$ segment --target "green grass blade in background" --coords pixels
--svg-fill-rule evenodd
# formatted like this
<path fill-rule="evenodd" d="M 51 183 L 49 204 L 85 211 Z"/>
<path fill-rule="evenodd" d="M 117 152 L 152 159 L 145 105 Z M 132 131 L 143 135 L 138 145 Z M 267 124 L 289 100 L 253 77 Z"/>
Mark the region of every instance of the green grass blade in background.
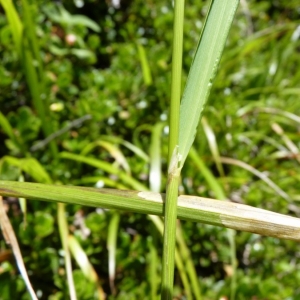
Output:
<path fill-rule="evenodd" d="M 34 59 L 30 50 L 29 46 L 28 41 L 24 41 L 23 57 L 23 61 L 24 70 L 26 77 L 26 79 L 31 96 L 34 108 L 36 109 L 38 115 L 41 120 L 43 132 L 45 137 L 47 137 L 52 134 L 51 123 L 52 123 L 49 119 L 49 108 L 46 104 L 43 98 L 47 96 L 47 92 L 40 83 L 40 79 L 38 75 L 37 71 L 34 65 Z M 56 144 L 53 140 L 50 143 L 50 147 L 53 155 L 55 158 L 58 152 Z"/>
<path fill-rule="evenodd" d="M 133 144 L 125 140 L 118 137 L 112 136 L 100 136 L 101 141 L 102 140 L 111 142 L 116 144 L 120 144 L 122 145 L 131 151 L 137 156 L 139 157 L 146 162 L 149 162 L 149 158 L 147 154 L 140 148 Z"/>
<path fill-rule="evenodd" d="M 140 61 L 142 69 L 143 77 L 145 85 L 150 86 L 152 83 L 152 79 L 151 70 L 149 64 L 144 46 L 141 43 L 137 42 L 137 47 Z"/>
<path fill-rule="evenodd" d="M 55 14 L 51 17 L 54 19 L 58 22 L 64 23 L 72 25 L 79 25 L 87 27 L 97 32 L 101 32 L 101 29 L 97 23 L 84 15 L 72 15 L 64 8 L 62 4 L 58 5 L 59 14 Z"/>
<path fill-rule="evenodd" d="M 149 152 L 150 157 L 150 161 L 149 180 L 150 190 L 154 192 L 160 192 L 161 190 L 161 179 L 162 175 L 161 168 L 161 136 L 163 128 L 165 124 L 160 122 L 156 124 L 155 124 L 152 129 L 151 140 Z"/>
<path fill-rule="evenodd" d="M 252 113 L 264 113 L 274 115 L 280 115 L 285 117 L 299 124 L 300 124 L 300 116 L 297 115 L 287 111 L 281 110 L 275 108 L 269 107 L 254 107 Z M 237 112 L 237 116 L 241 118 L 244 114 L 249 113 L 249 109 L 248 106 L 243 108 L 242 108 Z M 252 107 L 249 108 L 252 109 Z"/>
<path fill-rule="evenodd" d="M 276 132 L 282 139 L 282 140 L 286 146 L 290 151 L 291 156 L 295 155 L 294 156 L 297 161 L 300 162 L 300 154 L 298 146 L 292 141 L 284 131 L 282 127 L 277 123 L 275 123 L 275 122 L 271 124 L 271 126 L 274 132 Z"/>
<path fill-rule="evenodd" d="M 96 186 L 96 184 L 98 188 L 106 187 L 124 190 L 128 189 L 129 188 L 125 185 L 107 177 L 108 176 L 91 176 L 87 177 L 84 177 L 80 179 L 72 181 L 72 182 L 75 186 L 80 185 L 85 185 L 92 186 L 90 185 Z"/>
<path fill-rule="evenodd" d="M 20 209 L 21 209 L 23 216 L 23 226 L 24 224 L 23 228 L 25 229 L 27 225 L 27 202 L 25 198 L 21 198 L 17 199 L 19 200 Z M 24 178 L 25 177 L 21 174 L 19 177 L 18 181 L 23 182 L 25 181 Z"/>
<path fill-rule="evenodd" d="M 221 162 L 227 164 L 235 165 L 240 167 L 250 172 L 258 177 L 262 180 L 268 185 L 279 195 L 283 198 L 288 201 L 291 201 L 291 199 L 289 195 L 285 192 L 269 178 L 263 173 L 259 171 L 250 165 L 242 161 L 236 159 L 225 157 L 221 157 Z"/>
<path fill-rule="evenodd" d="M 14 254 L 19 271 L 23 279 L 32 300 L 38 300 L 38 299 L 32 286 L 29 279 L 23 259 L 21 251 L 15 234 L 14 230 L 6 213 L 6 209 L 4 205 L 2 196 L 0 196 L 0 230 L 7 244 L 10 244 Z"/>
<path fill-rule="evenodd" d="M 224 46 L 239 2 L 238 0 L 216 0 L 212 2 L 201 36 L 188 77 L 181 104 L 180 110 L 179 153 L 181 156 L 180 167 L 182 167 L 194 140 L 200 117 L 208 97 L 219 63 Z"/>
<path fill-rule="evenodd" d="M 189 277 L 189 281 L 191 282 L 191 288 L 193 292 L 194 296 L 196 300 L 200 300 L 202 299 L 200 286 L 199 281 L 197 277 L 197 273 L 188 247 L 184 239 L 181 223 L 178 220 L 177 227 L 176 238 L 179 250 L 180 255 L 181 254 L 184 265 Z M 186 298 L 188 299 L 192 299 L 192 297 L 190 298 Z"/>
<path fill-rule="evenodd" d="M 43 78 L 45 73 L 43 69 L 37 39 L 35 33 L 36 27 L 32 20 L 33 18 L 29 5 L 26 0 L 22 0 L 24 19 L 24 25 L 21 21 L 12 1 L 7 1 L 5 0 L 0 2 L 3 6 L 11 28 L 13 39 L 21 62 L 23 67 L 33 104 L 39 117 L 40 117 L 44 134 L 46 136 L 50 135 L 52 131 L 51 126 L 51 121 L 49 118 L 49 105 L 47 105 L 47 91 L 46 91 Z M 57 145 L 52 141 L 50 145 L 54 158 L 57 154 Z M 38 66 L 35 68 L 36 62 Z"/>
<path fill-rule="evenodd" d="M 209 124 L 207 119 L 204 116 L 201 120 L 201 123 L 205 133 L 208 143 L 209 147 L 213 157 L 216 164 L 216 166 L 221 177 L 223 177 L 225 176 L 223 166 L 220 160 L 220 154 L 218 146 L 216 139 L 216 136 L 213 130 Z"/>
<path fill-rule="evenodd" d="M 115 160 L 118 165 L 122 166 L 126 173 L 131 174 L 130 166 L 129 165 L 127 160 L 122 152 L 114 143 L 106 141 L 101 140 L 97 140 L 91 143 L 90 143 L 82 149 L 80 155 L 86 156 L 87 154 L 91 152 L 97 147 L 101 147 L 105 149 Z"/>
<path fill-rule="evenodd" d="M 17 142 L 15 138 L 15 133 L 14 135 L 13 129 L 10 124 L 6 117 L 1 113 L 1 110 L 0 113 L 0 125 L 5 133 L 9 136 L 8 137 L 16 143 Z"/>
<path fill-rule="evenodd" d="M 192 299 L 192 292 L 191 283 L 187 275 L 186 265 L 183 263 L 185 263 L 182 258 L 178 251 L 177 247 L 175 250 L 175 260 L 176 266 L 180 275 L 184 288 L 185 295 L 186 299 Z"/>
<path fill-rule="evenodd" d="M 194 147 L 191 147 L 189 154 L 189 156 L 192 160 L 195 165 L 199 170 L 214 193 L 215 197 L 220 200 L 227 200 L 224 189 L 214 176 L 210 170 L 199 156 L 196 151 Z M 231 290 L 230 299 L 235 299 L 236 289 L 236 280 L 237 276 L 236 272 L 237 268 L 236 249 L 235 237 L 236 233 L 234 230 L 227 228 L 227 236 L 230 248 L 230 258 L 232 270 L 231 283 Z M 218 155 L 218 161 L 220 158 Z"/>
<path fill-rule="evenodd" d="M 157 300 L 158 298 L 158 290 L 160 281 L 159 278 L 158 271 L 159 259 L 157 251 L 157 244 L 156 239 L 157 241 L 156 235 L 152 234 L 152 236 L 148 238 L 149 249 L 148 256 L 147 254 L 148 259 L 147 259 L 149 267 L 148 268 L 148 281 L 150 285 L 150 299 L 153 300 Z"/>
<path fill-rule="evenodd" d="M 0 2 L 3 7 L 5 11 L 6 16 L 7 16 L 9 24 L 11 28 L 12 36 L 19 56 L 21 57 L 22 49 L 22 41 L 23 29 L 23 25 L 15 8 L 12 0 L 0 0 Z"/>
<path fill-rule="evenodd" d="M 104 300 L 105 298 L 105 294 L 99 282 L 99 278 L 86 253 L 81 246 L 79 242 L 74 235 L 69 234 L 68 239 L 68 246 L 71 252 L 77 263 L 80 267 L 81 270 L 87 279 L 92 282 L 97 286 L 98 295 L 98 299 L 100 300 Z"/>
<path fill-rule="evenodd" d="M 211 189 L 214 193 L 215 198 L 222 200 L 227 200 L 227 198 L 223 189 L 218 183 L 213 175 L 205 165 L 203 161 L 199 156 L 196 151 L 194 147 L 192 147 L 189 153 L 189 156 L 195 165 L 200 171 L 203 176 L 209 185 Z"/>
<path fill-rule="evenodd" d="M 27 0 L 22 0 L 23 11 L 24 15 L 24 26 L 26 33 L 26 37 L 29 43 L 30 43 L 30 47 L 32 55 L 34 58 L 35 65 L 37 65 L 37 72 L 39 79 L 39 85 L 42 86 L 44 85 L 44 75 L 43 64 L 41 59 L 40 48 L 38 40 L 36 36 L 36 24 L 34 23 L 34 19 L 31 12 L 31 6 L 34 6 L 34 2 L 30 6 Z M 49 99 L 45 99 L 42 101 L 47 104 L 48 100 Z M 42 90 L 44 90 L 44 87 L 42 87 Z"/>
<path fill-rule="evenodd" d="M 109 223 L 108 229 L 107 246 L 109 261 L 108 259 L 108 263 L 109 283 L 112 295 L 115 296 L 116 294 L 115 280 L 116 268 L 116 258 L 117 238 L 117 234 L 119 229 L 120 215 L 118 212 L 114 212 Z"/>
<path fill-rule="evenodd" d="M 236 298 L 237 284 L 237 270 L 238 264 L 236 252 L 236 230 L 235 230 L 228 228 L 227 229 L 227 235 L 229 243 L 230 251 L 230 259 L 232 271 L 231 278 L 231 284 L 230 295 L 230 299 L 234 300 Z"/>
<path fill-rule="evenodd" d="M 62 246 L 64 251 L 64 256 L 65 266 L 69 291 L 71 300 L 76 300 L 77 298 L 74 281 L 73 277 L 72 266 L 71 257 L 68 245 L 68 239 L 69 233 L 68 226 L 66 218 L 65 205 L 64 203 L 58 203 L 57 217 L 61 242 L 62 242 Z"/>
<path fill-rule="evenodd" d="M 85 163 L 95 167 L 103 170 L 111 174 L 114 174 L 120 177 L 121 181 L 131 187 L 137 190 L 143 191 L 147 190 L 147 188 L 129 175 L 110 164 L 106 162 L 101 161 L 94 158 L 86 157 L 82 155 L 79 155 L 66 152 L 61 152 L 59 156 L 62 158 L 67 159 L 73 160 L 79 162 Z"/>
<path fill-rule="evenodd" d="M 52 179 L 42 165 L 34 158 L 16 158 L 8 156 L 4 156 L 0 161 L 0 175 L 1 173 L 1 164 L 4 162 L 16 167 L 28 174 L 37 181 L 39 182 L 51 184 L 52 183 Z M 66 272 L 71 299 L 76 300 L 76 295 L 72 273 L 71 258 L 69 250 L 67 243 L 68 233 L 68 225 L 65 218 L 65 205 L 62 203 L 58 203 L 57 210 L 58 208 L 58 224 L 63 248 L 65 252 L 65 257 L 64 255 L 65 262 Z M 27 197 L 18 197 L 21 199 Z"/>
<path fill-rule="evenodd" d="M 49 175 L 45 170 L 43 166 L 34 158 L 17 158 L 9 156 L 4 156 L 0 161 L 1 162 L 5 162 L 13 166 L 17 167 L 28 174 L 38 182 L 43 183 L 48 183 L 48 184 L 52 183 L 52 181 Z M 1 170 L 0 168 L 0 172 L 1 174 Z"/>
<path fill-rule="evenodd" d="M 52 120 L 50 119 L 49 100 L 49 94 L 46 88 L 44 79 L 45 73 L 41 56 L 39 43 L 36 34 L 36 26 L 34 16 L 31 11 L 36 2 L 30 3 L 26 0 L 22 0 L 23 16 L 23 22 L 24 28 L 22 45 L 23 47 L 22 60 L 24 67 L 26 76 L 26 80 L 29 87 L 33 103 L 38 115 L 41 119 L 42 127 L 45 137 L 49 136 L 52 132 L 52 126 L 51 128 Z M 55 157 L 58 152 L 55 141 L 50 141 L 50 147 Z"/>
<path fill-rule="evenodd" d="M 19 151 L 24 153 L 25 151 L 22 139 L 22 137 L 15 134 L 13 129 L 7 118 L 0 112 L 0 126 L 8 137 L 10 138 L 11 142 L 13 142 L 15 147 L 18 148 Z"/>

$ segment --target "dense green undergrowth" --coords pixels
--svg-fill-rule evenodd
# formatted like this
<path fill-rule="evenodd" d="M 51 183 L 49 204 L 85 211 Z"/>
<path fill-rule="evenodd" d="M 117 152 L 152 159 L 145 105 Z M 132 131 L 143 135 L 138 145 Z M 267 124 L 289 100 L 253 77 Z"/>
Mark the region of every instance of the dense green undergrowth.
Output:
<path fill-rule="evenodd" d="M 121 8 L 115 8 L 111 2 L 77 1 L 78 8 L 71 1 L 64 1 L 64 7 L 49 1 L 29 1 L 40 57 L 41 61 L 40 86 L 51 132 L 55 134 L 50 141 L 38 108 L 34 104 L 25 63 L 20 59 L 5 12 L 0 6 L 0 96 L 1 120 L 0 175 L 2 180 L 25 180 L 61 184 L 162 191 L 167 179 L 167 122 L 170 94 L 173 9 L 170 2 L 136 1 L 121 1 Z M 295 1 L 241 1 L 220 65 L 194 146 L 198 157 L 202 158 L 229 200 L 299 217 L 299 127 L 300 95 L 299 46 L 299 4 Z M 161 237 L 147 216 L 130 213 L 120 213 L 117 236 L 115 289 L 109 285 L 107 243 L 110 223 L 115 217 L 115 212 L 98 209 L 67 205 L 69 231 L 77 238 L 100 278 L 100 283 L 109 299 L 151 299 L 150 292 L 161 269 L 160 261 L 162 245 Z M 298 299 L 300 295 L 298 283 L 300 279 L 299 256 L 296 243 L 237 231 L 235 238 L 237 255 L 236 299 Z M 5 202 L 16 233 L 31 281 L 41 299 L 69 299 L 56 215 L 57 205 L 28 200 L 26 220 L 17 199 L 7 198 Z M 182 221 L 181 225 L 196 268 L 203 299 L 219 299 L 229 297 L 232 272 L 230 247 L 226 229 Z M 187 74 L 209 4 L 205 1 L 200 3 L 187 3 L 185 16 L 183 68 L 185 82 Z M 3 239 L 0 242 L 0 299 L 28 299 L 25 286 Z M 182 172 L 180 193 L 215 198 L 219 198 L 204 175 L 204 171 L 191 154 Z M 97 299 L 95 284 L 87 279 L 74 261 L 74 278 L 78 299 Z M 186 292 L 180 279 L 179 272 L 175 270 L 175 294 L 178 299 L 185 299 Z M 27 30 L 30 25 L 24 21 L 24 6 L 16 1 L 16 7 Z M 265 177 L 271 179 L 288 197 L 275 190 L 264 181 Z M 36 159 L 49 175 L 42 178 L 38 168 L 30 158 Z M 261 174 L 260 178 L 240 163 L 249 164 Z M 72 153 L 91 160 L 70 159 Z M 235 158 L 235 165 L 229 160 L 223 157 Z M 4 119 L 9 123 L 12 131 L 8 130 Z"/>

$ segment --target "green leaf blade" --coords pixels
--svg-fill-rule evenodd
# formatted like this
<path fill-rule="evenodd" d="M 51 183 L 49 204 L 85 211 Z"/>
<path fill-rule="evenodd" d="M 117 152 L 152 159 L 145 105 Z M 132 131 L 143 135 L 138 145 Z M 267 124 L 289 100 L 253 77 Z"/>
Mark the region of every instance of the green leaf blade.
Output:
<path fill-rule="evenodd" d="M 179 153 L 181 157 L 180 167 L 182 167 L 195 138 L 197 127 L 203 110 L 210 92 L 213 80 L 215 76 L 223 50 L 239 1 L 237 0 L 230 0 L 224 1 L 212 1 L 209 13 L 205 23 L 189 74 L 183 96 L 180 108 Z"/>
<path fill-rule="evenodd" d="M 300 219 L 266 210 L 242 204 L 193 196 L 180 195 L 178 198 L 178 218 L 185 220 L 229 228 L 288 240 L 300 241 Z M 0 195 L 4 196 L 19 197 L 23 197 L 32 200 L 48 201 L 57 203 L 59 202 L 112 209 L 162 216 L 164 213 L 165 194 L 150 192 L 131 191 L 108 189 L 101 189 L 81 187 L 52 185 L 22 182 L 4 181 L 0 181 Z"/>

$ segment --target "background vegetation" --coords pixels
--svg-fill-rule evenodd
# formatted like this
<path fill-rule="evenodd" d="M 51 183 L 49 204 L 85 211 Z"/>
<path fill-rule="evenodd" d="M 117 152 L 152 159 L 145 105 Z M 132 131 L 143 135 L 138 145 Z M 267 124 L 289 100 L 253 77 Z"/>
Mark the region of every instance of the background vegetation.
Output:
<path fill-rule="evenodd" d="M 29 14 L 24 5 L 25 1 L 16 1 L 15 5 L 26 33 L 22 46 L 18 48 L 14 38 L 14 32 L 8 25 L 8 17 L 0 6 L 0 90 L 1 123 L 0 174 L 2 180 L 21 180 L 60 184 L 135 189 L 150 189 L 158 191 L 166 184 L 168 126 L 167 122 L 170 94 L 173 8 L 170 1 L 121 1 L 120 5 L 109 1 L 28 1 Z M 223 189 L 227 198 L 233 201 L 299 217 L 299 149 L 300 73 L 299 68 L 300 34 L 299 19 L 300 7 L 298 1 L 241 1 L 208 102 L 195 144 L 195 151 L 188 159 L 182 173 L 180 193 L 214 198 L 218 197 L 204 175 L 205 165 Z M 120 218 L 115 221 L 115 212 L 98 209 L 67 205 L 69 230 L 81 245 L 100 278 L 100 283 L 109 299 L 148 299 L 155 275 L 159 276 L 162 238 L 146 215 L 119 213 Z M 235 237 L 238 264 L 236 276 L 236 299 L 300 299 L 300 259 L 296 243 L 242 232 L 238 232 Z M 68 289 L 65 277 L 62 248 L 57 227 L 57 205 L 28 200 L 26 220 L 17 199 L 7 198 L 6 202 L 10 218 L 16 232 L 31 281 L 41 299 L 68 299 Z M 183 234 L 191 252 L 203 299 L 229 299 L 232 272 L 231 255 L 227 229 L 182 221 Z M 184 84 L 208 7 L 208 1 L 186 2 L 183 62 Z M 24 283 L 18 272 L 8 246 L 0 240 L 0 299 L 29 299 Z M 74 261 L 74 277 L 78 299 L 97 299 L 95 283 L 88 280 Z M 115 287 L 110 286 L 108 272 L 108 255 L 107 246 L 110 224 L 116 224 L 117 239 Z M 175 292 L 178 299 L 185 299 L 186 291 L 183 287 L 178 271 L 175 271 Z M 49 178 L 41 176 L 32 158 L 36 159 L 49 174 Z M 279 186 L 275 190 L 264 181 L 267 177 Z M 135 188 L 130 181 L 133 177 L 141 183 Z M 35 71 L 29 69 L 28 64 L 33 58 Z M 115 169 L 124 171 L 122 177 Z M 151 267 L 155 258 L 154 274 Z M 260 171 L 261 179 L 254 171 Z M 46 139 L 53 132 L 52 139 Z M 84 162 L 83 157 L 91 159 Z"/>

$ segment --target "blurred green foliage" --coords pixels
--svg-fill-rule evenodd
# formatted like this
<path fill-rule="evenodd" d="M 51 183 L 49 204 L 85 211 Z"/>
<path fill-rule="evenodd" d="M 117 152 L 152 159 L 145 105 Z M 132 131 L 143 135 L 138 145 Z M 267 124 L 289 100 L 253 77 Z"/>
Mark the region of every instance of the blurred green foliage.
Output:
<path fill-rule="evenodd" d="M 119 8 L 113 1 L 82 0 L 57 2 L 28 0 L 40 54 L 31 63 L 36 67 L 40 58 L 43 63 L 44 80 L 41 98 L 46 102 L 54 142 L 60 152 L 65 151 L 97 159 L 120 169 L 149 187 L 149 160 L 151 144 L 151 133 L 155 125 L 167 119 L 170 88 L 172 25 L 173 17 L 171 1 L 121 0 Z M 221 156 L 228 156 L 249 164 L 269 177 L 289 195 L 293 202 L 287 202 L 251 173 L 236 166 L 223 165 L 225 175 L 220 175 L 201 126 L 194 146 L 231 200 L 299 217 L 300 213 L 297 203 L 300 199 L 299 150 L 300 120 L 283 112 L 289 112 L 299 116 L 300 106 L 300 54 L 299 0 L 286 1 L 242 1 L 232 28 L 205 113 L 208 123 L 213 130 Z M 47 176 L 40 179 L 30 171 L 29 165 L 33 161 L 14 163 L 6 156 L 12 156 L 17 159 L 34 158 L 42 165 L 55 183 L 60 184 L 132 188 L 116 175 L 79 162 L 63 159 L 51 152 L 47 138 L 42 130 L 43 122 L 35 106 L 4 10 L 0 6 L 0 105 L 3 118 L 0 118 L 0 158 L 0 177 L 5 180 L 18 180 L 22 171 L 26 181 L 48 182 Z M 161 256 L 161 239 L 146 216 L 122 212 L 117 239 L 115 295 L 110 292 L 108 276 L 107 229 L 113 213 L 96 209 L 68 205 L 67 209 L 70 232 L 76 236 L 96 270 L 108 299 L 150 299 L 150 273 L 149 239 L 153 236 L 156 244 L 157 254 Z M 300 260 L 297 243 L 238 232 L 236 238 L 238 265 L 236 299 L 300 299 Z M 9 211 L 31 281 L 41 299 L 69 299 L 57 224 L 55 205 L 29 201 L 26 225 L 16 199 L 6 199 Z M 192 255 L 204 299 L 218 299 L 229 296 L 231 272 L 229 247 L 225 229 L 182 221 L 184 235 Z M 183 79 L 184 84 L 208 6 L 208 1 L 186 3 L 184 34 Z M 13 260 L 1 259 L 1 252 L 8 248 L 3 239 L 0 242 L 0 299 L 30 299 Z M 189 158 L 182 172 L 181 193 L 209 197 L 216 197 Z M 89 282 L 75 263 L 74 278 L 78 299 L 97 299 L 94 284 Z M 166 125 L 160 136 L 161 146 L 162 188 L 166 184 L 167 130 Z M 184 291 L 178 273 L 175 277 L 175 291 L 178 299 L 184 299 Z M 21 1 L 15 1 L 15 7 L 24 23 L 24 10 Z M 106 139 L 124 155 L 119 155 L 109 146 L 95 143 Z M 148 63 L 151 80 L 145 80 L 144 69 Z M 73 121 L 88 115 L 90 116 L 75 126 Z M 126 142 L 143 152 L 139 156 Z M 161 267 L 158 258 L 157 276 Z M 283 131 L 278 130 L 274 124 L 278 124 Z"/>

